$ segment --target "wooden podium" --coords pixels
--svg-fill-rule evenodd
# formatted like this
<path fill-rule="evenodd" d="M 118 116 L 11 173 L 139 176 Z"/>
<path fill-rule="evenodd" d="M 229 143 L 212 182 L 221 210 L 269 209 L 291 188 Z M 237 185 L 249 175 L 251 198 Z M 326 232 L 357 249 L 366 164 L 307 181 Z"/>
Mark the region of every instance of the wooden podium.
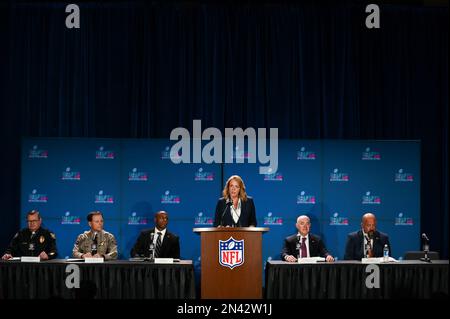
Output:
<path fill-rule="evenodd" d="M 237 228 L 222 227 L 218 228 L 194 228 L 193 231 L 201 235 L 201 298 L 208 299 L 262 299 L 262 233 L 267 232 L 269 228 L 253 227 L 243 227 Z M 226 250 L 231 248 L 243 248 L 243 255 L 239 250 Z M 228 244 L 222 242 L 227 241 L 232 237 L 237 243 L 231 240 Z M 222 255 L 218 254 L 222 246 Z"/>

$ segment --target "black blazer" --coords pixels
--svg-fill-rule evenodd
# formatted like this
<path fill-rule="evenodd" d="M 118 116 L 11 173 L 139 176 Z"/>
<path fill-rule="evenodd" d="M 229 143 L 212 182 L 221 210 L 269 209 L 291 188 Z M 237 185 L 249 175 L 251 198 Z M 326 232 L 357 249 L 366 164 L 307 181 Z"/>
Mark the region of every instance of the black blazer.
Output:
<path fill-rule="evenodd" d="M 309 247 L 310 257 L 322 257 L 326 258 L 329 254 L 330 255 L 320 237 L 317 236 L 310 233 L 309 236 Z M 297 257 L 297 252 L 296 248 L 297 240 L 297 234 L 295 234 L 285 238 L 283 248 L 281 254 L 281 259 L 285 261 L 285 256 L 290 255 Z"/>
<path fill-rule="evenodd" d="M 247 197 L 247 201 L 241 201 L 241 214 L 239 219 L 237 223 L 235 224 L 233 219 L 231 213 L 230 205 L 226 206 L 226 199 L 222 197 L 218 201 L 216 206 L 215 215 L 214 228 L 220 225 L 225 226 L 250 227 L 250 225 L 257 226 L 257 222 L 256 218 L 255 207 L 252 197 Z M 224 213 L 223 218 L 221 217 Z"/>
<path fill-rule="evenodd" d="M 364 256 L 364 238 L 362 230 L 348 234 L 344 258 L 346 260 L 361 260 Z M 392 256 L 392 253 L 389 241 L 388 235 L 375 230 L 373 241 L 373 249 L 374 257 L 382 257 L 383 253 L 384 245 L 387 244 L 389 248 L 389 255 Z"/>
<path fill-rule="evenodd" d="M 167 229 L 161 245 L 160 258 L 173 258 L 180 259 L 180 250 L 179 237 L 172 233 L 171 234 Z M 155 232 L 155 228 L 151 229 L 141 231 L 141 232 L 135 244 L 130 253 L 131 257 L 143 256 L 148 257 L 150 253 L 149 250 L 151 234 Z"/>

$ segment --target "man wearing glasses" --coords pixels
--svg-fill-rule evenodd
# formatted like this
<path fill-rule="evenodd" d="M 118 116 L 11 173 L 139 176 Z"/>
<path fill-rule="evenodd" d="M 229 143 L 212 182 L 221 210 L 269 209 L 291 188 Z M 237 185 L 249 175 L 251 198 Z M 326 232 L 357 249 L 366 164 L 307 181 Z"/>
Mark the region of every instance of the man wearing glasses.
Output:
<path fill-rule="evenodd" d="M 2 258 L 4 261 L 14 257 L 29 256 L 39 256 L 42 260 L 46 260 L 56 258 L 57 255 L 56 240 L 55 234 L 46 229 L 41 227 L 42 220 L 40 214 L 37 210 L 33 210 L 27 213 L 27 221 L 28 227 L 21 230 L 14 236 L 8 248 Z"/>

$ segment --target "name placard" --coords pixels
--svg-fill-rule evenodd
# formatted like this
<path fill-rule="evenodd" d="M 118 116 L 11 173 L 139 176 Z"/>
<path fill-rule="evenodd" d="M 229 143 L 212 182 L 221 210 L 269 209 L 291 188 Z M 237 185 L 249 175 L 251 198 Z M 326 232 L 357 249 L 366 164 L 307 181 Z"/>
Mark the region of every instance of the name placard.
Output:
<path fill-rule="evenodd" d="M 85 263 L 102 263 L 104 262 L 104 258 L 85 258 L 84 261 L 85 259 Z"/>
<path fill-rule="evenodd" d="M 173 258 L 155 258 L 155 259 L 154 263 L 165 264 L 171 264 L 175 261 L 174 260 Z"/>
<path fill-rule="evenodd" d="M 325 261 L 325 258 L 321 257 L 310 257 L 308 258 L 298 258 L 297 262 L 300 263 L 314 263 L 321 262 Z"/>
<path fill-rule="evenodd" d="M 40 262 L 40 257 L 24 256 L 22 257 L 21 258 L 21 262 Z"/>
<path fill-rule="evenodd" d="M 361 259 L 361 263 L 366 264 L 375 264 L 388 263 L 397 262 L 399 261 L 391 257 L 388 258 L 388 260 L 384 260 L 384 258 L 382 257 L 373 257 L 371 258 L 363 258 Z"/>

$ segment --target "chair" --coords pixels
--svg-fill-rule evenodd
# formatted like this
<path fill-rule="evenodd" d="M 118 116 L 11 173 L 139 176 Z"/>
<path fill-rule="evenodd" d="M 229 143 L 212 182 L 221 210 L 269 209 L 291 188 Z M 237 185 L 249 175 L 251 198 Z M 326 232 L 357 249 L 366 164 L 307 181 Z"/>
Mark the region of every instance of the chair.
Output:
<path fill-rule="evenodd" d="M 406 251 L 404 255 L 404 260 L 419 260 L 422 258 L 424 258 L 424 252 L 422 251 Z M 429 251 L 428 254 L 428 258 L 429 256 L 430 260 L 439 260 L 439 252 L 433 251 Z"/>

